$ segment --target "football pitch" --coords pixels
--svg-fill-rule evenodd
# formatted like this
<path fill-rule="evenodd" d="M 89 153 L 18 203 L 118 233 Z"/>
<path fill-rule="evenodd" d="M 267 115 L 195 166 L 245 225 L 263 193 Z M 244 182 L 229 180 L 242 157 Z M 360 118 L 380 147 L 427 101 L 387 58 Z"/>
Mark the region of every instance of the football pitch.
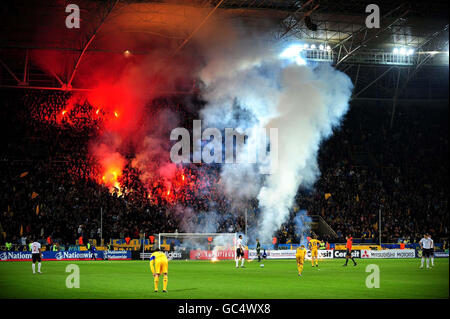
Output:
<path fill-rule="evenodd" d="M 317 268 L 306 262 L 302 278 L 298 277 L 295 260 L 266 260 L 262 269 L 257 261 L 245 263 L 246 268 L 235 268 L 235 261 L 221 261 L 213 263 L 209 261 L 169 261 L 168 294 L 162 293 L 162 277 L 160 281 L 160 292 L 153 293 L 153 282 L 148 261 L 50 261 L 42 263 L 42 274 L 32 274 L 31 262 L 0 262 L 0 298 L 71 298 L 82 299 L 91 298 L 106 299 L 115 298 L 212 299 L 320 299 L 324 298 L 343 299 L 370 299 L 449 298 L 449 260 L 445 259 L 435 259 L 435 266 L 431 269 L 419 269 L 420 259 L 384 259 L 360 260 L 355 268 L 350 260 L 348 266 L 343 268 L 344 259 L 322 261 Z M 70 273 L 66 272 L 66 267 L 71 264 L 78 264 L 80 272 L 80 288 L 66 288 L 66 280 Z M 371 273 L 365 271 L 368 264 L 374 264 L 379 267 L 380 288 L 366 288 L 366 279 Z"/>

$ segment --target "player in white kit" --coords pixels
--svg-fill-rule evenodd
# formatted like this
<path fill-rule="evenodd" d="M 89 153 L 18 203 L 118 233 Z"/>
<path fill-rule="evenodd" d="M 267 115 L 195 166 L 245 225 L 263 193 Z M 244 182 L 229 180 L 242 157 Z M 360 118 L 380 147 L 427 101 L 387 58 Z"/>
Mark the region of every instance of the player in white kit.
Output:
<path fill-rule="evenodd" d="M 33 274 L 35 274 L 35 263 L 38 262 L 38 273 L 42 274 L 41 273 L 41 245 L 40 243 L 35 241 L 31 244 L 32 260 L 32 266 Z"/>
<path fill-rule="evenodd" d="M 245 259 L 244 254 L 244 248 L 242 242 L 242 235 L 239 235 L 239 237 L 236 244 L 236 268 L 239 268 L 239 260 L 241 260 L 241 267 L 244 268 L 244 263 Z"/>
<path fill-rule="evenodd" d="M 421 264 L 420 268 L 423 268 L 424 261 L 426 258 L 426 268 L 429 269 L 429 264 L 431 253 L 432 242 L 431 238 L 428 238 L 428 234 L 425 234 L 423 238 L 421 239 L 419 243 L 422 250 L 422 255 Z"/>

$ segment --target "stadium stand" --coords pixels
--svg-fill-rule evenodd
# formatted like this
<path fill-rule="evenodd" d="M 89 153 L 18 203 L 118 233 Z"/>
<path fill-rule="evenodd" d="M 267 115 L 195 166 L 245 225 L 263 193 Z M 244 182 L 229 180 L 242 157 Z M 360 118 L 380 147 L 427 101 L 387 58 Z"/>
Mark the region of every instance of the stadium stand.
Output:
<path fill-rule="evenodd" d="M 135 191 L 120 195 L 93 181 L 97 169 L 87 152 L 89 136 L 95 136 L 98 122 L 89 116 L 93 106 L 81 103 L 76 105 L 69 124 L 58 118 L 69 96 L 65 93 L 33 90 L 28 92 L 1 91 L 1 118 L 6 119 L 7 144 L 1 150 L 1 176 L 0 193 L 2 205 L 0 219 L 1 243 L 10 242 L 20 245 L 22 237 L 36 236 L 43 239 L 50 235 L 61 246 L 74 245 L 80 236 L 100 242 L 100 207 L 103 211 L 103 238 L 117 247 L 139 249 L 143 236 L 160 232 L 174 232 L 182 229 L 182 221 L 174 214 L 167 214 L 166 210 L 171 203 L 146 200 L 143 188 L 136 176 L 140 173 L 129 165 L 124 172 L 123 186 Z M 382 106 L 376 108 L 356 106 L 351 108 L 344 122 L 331 139 L 325 142 L 320 151 L 319 162 L 322 174 L 312 190 L 299 190 L 291 217 L 276 235 L 280 244 L 297 243 L 300 235 L 295 233 L 294 217 L 300 209 L 322 217 L 337 234 L 337 238 L 322 238 L 332 243 L 342 243 L 346 234 L 351 233 L 361 244 L 378 243 L 378 213 L 382 211 L 383 243 L 417 243 L 424 232 L 429 231 L 436 242 L 446 242 L 448 237 L 448 167 L 445 163 L 448 156 L 448 126 L 443 124 L 449 112 L 445 108 L 399 107 L 397 124 L 389 129 L 390 108 Z M 201 224 L 201 211 L 212 209 L 211 202 L 218 203 L 214 208 L 221 216 L 216 226 L 216 232 L 244 231 L 245 221 L 243 216 L 230 214 L 231 205 L 214 187 L 220 177 L 218 172 L 210 169 L 207 174 L 198 166 L 193 165 L 186 170 L 187 176 L 191 176 L 193 183 L 177 200 L 184 209 L 191 208 L 194 213 L 191 217 L 193 224 Z M 258 219 L 258 202 L 253 200 L 248 211 L 248 225 L 254 225 Z M 172 100 L 159 100 L 159 107 L 172 107 L 180 111 L 180 103 Z M 129 245 L 116 241 L 128 236 L 133 240 Z M 209 189 L 206 195 L 200 197 L 197 189 Z M 186 111 L 185 119 L 188 123 L 193 117 Z M 438 147 L 430 148 L 431 141 L 437 141 Z M 154 192 L 162 184 L 155 181 Z M 423 130 L 424 124 L 435 129 Z"/>

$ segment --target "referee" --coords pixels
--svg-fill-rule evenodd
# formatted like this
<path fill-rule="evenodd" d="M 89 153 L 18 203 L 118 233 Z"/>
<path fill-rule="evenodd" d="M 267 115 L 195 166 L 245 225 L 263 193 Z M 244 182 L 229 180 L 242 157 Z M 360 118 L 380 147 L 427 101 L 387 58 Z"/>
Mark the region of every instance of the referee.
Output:
<path fill-rule="evenodd" d="M 352 256 L 351 251 L 352 253 L 352 241 L 353 239 L 351 235 L 350 235 L 346 237 L 347 242 L 346 245 L 346 261 L 344 265 L 342 266 L 347 266 L 348 262 L 349 259 L 351 258 L 354 264 L 355 267 L 357 264 L 353 257 Z"/>

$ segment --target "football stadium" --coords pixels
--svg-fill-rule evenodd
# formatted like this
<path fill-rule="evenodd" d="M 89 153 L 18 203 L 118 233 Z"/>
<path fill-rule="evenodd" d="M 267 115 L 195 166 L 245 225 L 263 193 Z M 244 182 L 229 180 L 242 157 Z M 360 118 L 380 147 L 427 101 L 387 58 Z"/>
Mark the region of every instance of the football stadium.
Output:
<path fill-rule="evenodd" d="M 170 299 L 183 300 L 177 313 L 191 313 L 187 300 L 224 299 L 228 300 L 357 299 L 362 300 L 449 299 L 448 128 L 449 33 L 448 1 L 339 0 L 5 0 L 0 3 L 0 116 L 3 143 L 0 152 L 0 299 Z M 270 313 L 270 303 L 254 309 L 222 308 L 223 313 Z"/>

